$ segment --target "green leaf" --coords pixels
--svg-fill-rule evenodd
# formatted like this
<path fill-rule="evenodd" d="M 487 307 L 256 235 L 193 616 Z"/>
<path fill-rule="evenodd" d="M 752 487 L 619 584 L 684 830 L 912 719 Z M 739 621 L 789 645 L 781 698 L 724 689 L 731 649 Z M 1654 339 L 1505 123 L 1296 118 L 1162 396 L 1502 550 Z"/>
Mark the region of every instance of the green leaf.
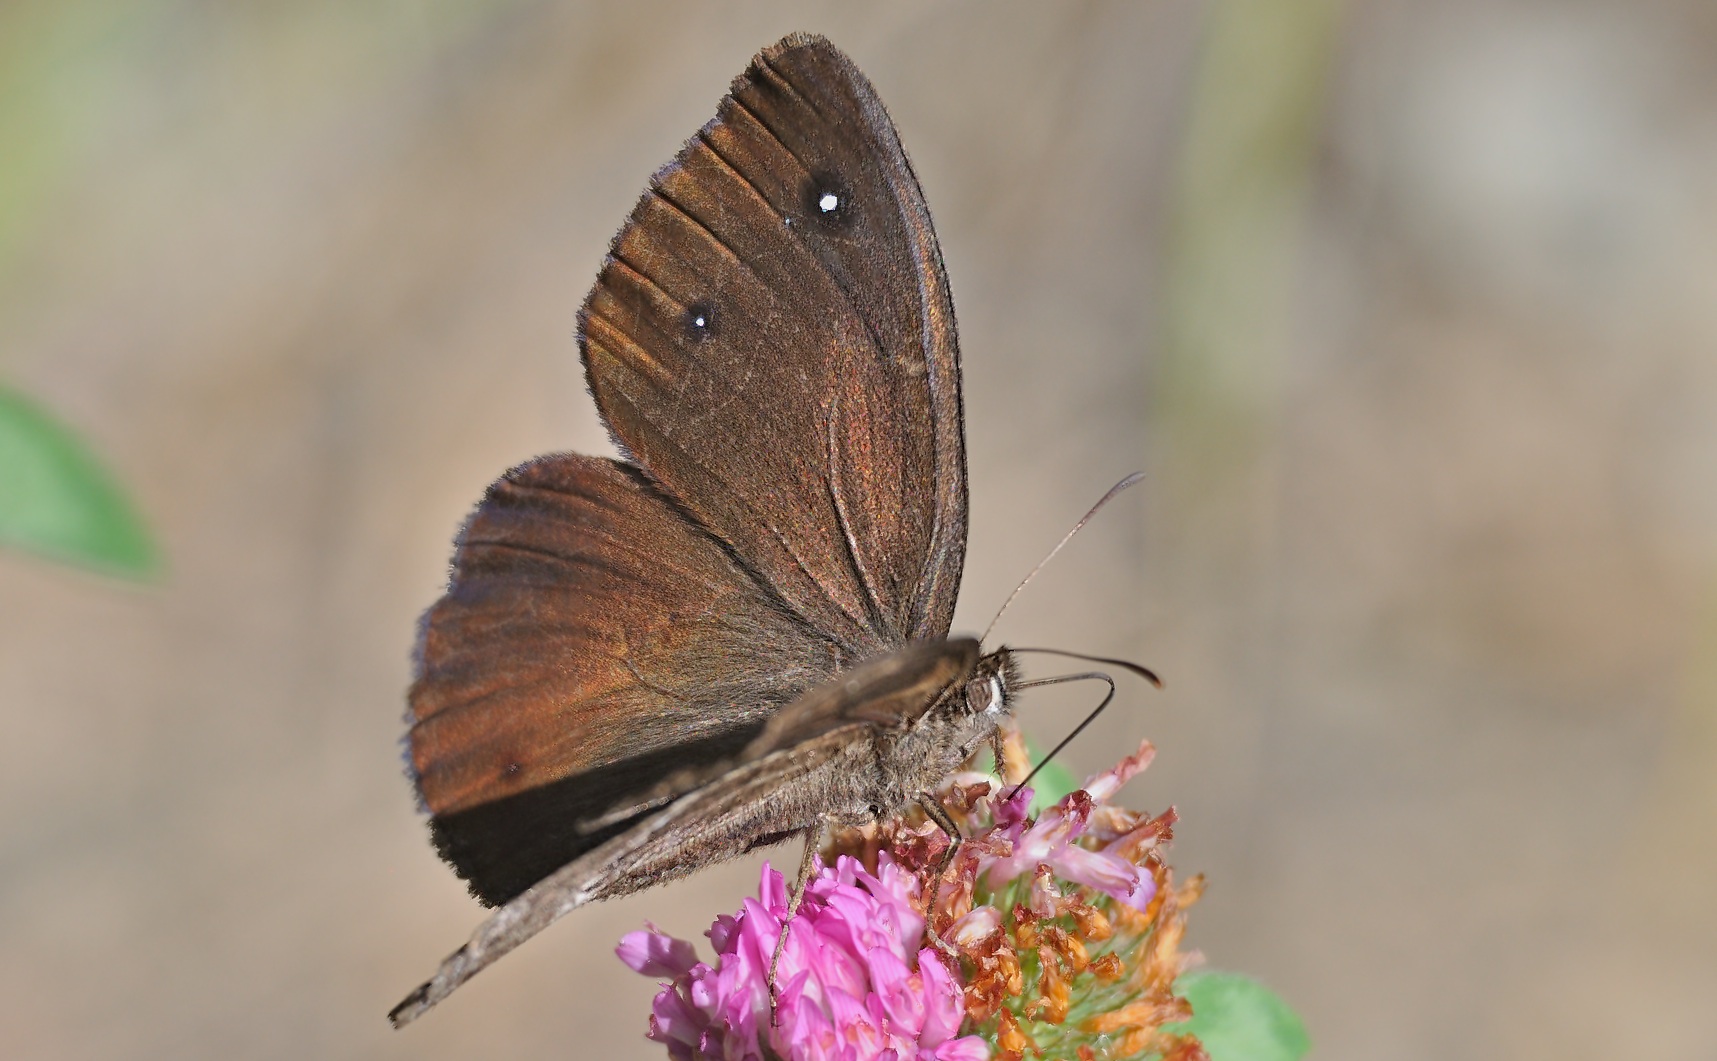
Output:
<path fill-rule="evenodd" d="M 1238 974 L 1213 971 L 1201 971 L 1182 976 L 1176 983 L 1176 992 L 1189 999 L 1195 1016 L 1184 1024 L 1165 1025 L 1167 1031 L 1194 1033 L 1202 1042 L 1213 1061 L 1296 1061 L 1309 1051 L 1310 1042 L 1302 1022 L 1277 995 L 1256 981 Z"/>
<path fill-rule="evenodd" d="M 128 576 L 142 576 L 154 570 L 158 554 L 135 511 L 104 468 L 70 431 L 22 396 L 0 386 L 0 542 Z"/>

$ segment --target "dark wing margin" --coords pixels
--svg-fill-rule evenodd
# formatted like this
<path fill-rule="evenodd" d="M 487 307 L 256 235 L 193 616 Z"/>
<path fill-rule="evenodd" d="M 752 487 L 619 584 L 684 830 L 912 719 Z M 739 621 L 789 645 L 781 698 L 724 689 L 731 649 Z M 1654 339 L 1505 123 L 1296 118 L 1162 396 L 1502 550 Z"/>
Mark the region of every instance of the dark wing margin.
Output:
<path fill-rule="evenodd" d="M 791 36 L 760 53 L 721 103 L 716 117 L 657 175 L 618 235 L 580 318 L 580 343 L 592 392 L 618 443 L 677 501 L 807 621 L 841 643 L 850 659 L 948 631 L 964 557 L 967 505 L 958 355 L 951 299 L 927 208 L 897 135 L 870 83 L 845 56 L 820 37 Z"/>
<path fill-rule="evenodd" d="M 557 454 L 515 468 L 494 484 L 459 538 L 448 592 L 424 617 L 417 676 L 409 695 L 413 723 L 408 736 L 411 769 L 438 847 L 483 902 L 500 903 L 627 827 L 612 820 L 593 832 L 586 824 L 629 806 L 667 774 L 728 760 L 753 739 L 777 708 L 832 673 L 838 649 L 799 620 L 630 466 L 604 459 Z"/>
<path fill-rule="evenodd" d="M 847 788 L 871 752 L 867 723 L 851 723 L 789 749 L 744 764 L 648 816 L 545 877 L 490 916 L 460 948 L 443 961 L 434 976 L 414 990 L 388 1014 L 396 1029 L 414 1020 L 483 969 L 561 917 L 582 905 L 681 877 L 699 867 L 733 858 L 818 824 L 827 808 L 822 797 L 831 790 Z"/>
<path fill-rule="evenodd" d="M 396 1027 L 411 1022 L 478 972 L 563 915 L 584 904 L 661 883 L 795 835 L 819 830 L 831 814 L 844 817 L 864 811 L 873 797 L 874 739 L 882 730 L 901 730 L 949 693 L 958 694 L 978 661 L 978 643 L 970 638 L 945 641 L 920 641 L 842 672 L 838 679 L 807 691 L 773 717 L 760 736 L 730 762 L 714 766 L 705 777 L 666 804 L 635 816 L 620 829 L 508 901 L 388 1016 Z"/>

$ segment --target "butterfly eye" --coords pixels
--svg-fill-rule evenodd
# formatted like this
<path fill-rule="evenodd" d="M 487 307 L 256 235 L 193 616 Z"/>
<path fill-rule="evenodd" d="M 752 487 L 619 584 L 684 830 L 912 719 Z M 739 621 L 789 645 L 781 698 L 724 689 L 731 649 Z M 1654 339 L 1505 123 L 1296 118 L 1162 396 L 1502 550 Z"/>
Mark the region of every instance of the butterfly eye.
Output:
<path fill-rule="evenodd" d="M 817 174 L 808 180 L 803 193 L 803 206 L 807 215 L 826 228 L 844 228 L 850 223 L 854 215 L 850 194 L 845 184 L 839 178 L 826 174 Z"/>
<path fill-rule="evenodd" d="M 715 335 L 716 317 L 713 307 L 706 303 L 696 303 L 685 308 L 684 327 L 689 338 L 700 343 L 710 339 Z"/>

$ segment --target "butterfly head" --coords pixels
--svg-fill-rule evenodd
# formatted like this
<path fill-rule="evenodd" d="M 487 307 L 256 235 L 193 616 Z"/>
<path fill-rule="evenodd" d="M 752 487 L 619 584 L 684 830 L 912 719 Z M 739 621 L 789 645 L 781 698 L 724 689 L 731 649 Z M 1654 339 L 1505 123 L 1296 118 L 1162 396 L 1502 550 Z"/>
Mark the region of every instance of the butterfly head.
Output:
<path fill-rule="evenodd" d="M 1002 648 L 980 657 L 970 676 L 966 678 L 960 696 L 952 697 L 952 718 L 948 719 L 961 762 L 989 740 L 1001 724 L 1011 713 L 1012 691 L 1019 678 L 1018 667 L 1011 652 Z"/>
<path fill-rule="evenodd" d="M 965 681 L 964 698 L 967 713 L 973 720 L 985 720 L 992 728 L 1008 713 L 1012 690 L 1019 677 L 1017 663 L 1009 650 L 1002 648 L 980 657 L 972 676 Z"/>

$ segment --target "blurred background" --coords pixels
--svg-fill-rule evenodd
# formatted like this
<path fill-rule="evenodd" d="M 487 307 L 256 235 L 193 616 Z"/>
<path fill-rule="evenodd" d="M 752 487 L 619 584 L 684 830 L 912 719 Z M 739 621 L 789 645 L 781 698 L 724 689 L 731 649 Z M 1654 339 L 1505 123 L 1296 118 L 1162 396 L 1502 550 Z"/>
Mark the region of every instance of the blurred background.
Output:
<path fill-rule="evenodd" d="M 1182 811 L 1174 863 L 1211 876 L 1189 938 L 1216 966 L 1260 975 L 1302 1014 L 1322 1059 L 1717 1057 L 1717 10 L 1706 0 L 1174 0 L 1082 4 L 208 3 L 14 0 L 0 6 L 0 384 L 28 396 L 82 437 L 133 501 L 163 558 L 154 578 L 134 582 L 0 550 L 0 1020 L 7 1056 L 35 1058 L 658 1057 L 642 1036 L 654 984 L 614 960 L 612 944 L 647 919 L 692 939 L 755 886 L 756 859 L 571 916 L 401 1034 L 382 1018 L 483 916 L 431 850 L 399 762 L 415 618 L 441 592 L 454 531 L 493 476 L 546 450 L 608 451 L 575 359 L 574 315 L 619 220 L 758 48 L 793 28 L 825 32 L 868 73 L 891 110 L 934 210 L 961 319 L 974 514 L 959 629 L 981 630 L 1014 583 L 1111 482 L 1139 467 L 1150 473 L 1029 588 L 997 632 L 1003 640 L 1138 657 L 1166 677 L 1165 692 L 1133 688 L 1067 754 L 1077 772 L 1098 769 L 1148 735 L 1160 755 L 1128 800 Z M 1052 742 L 1092 701 L 1077 688 L 1034 691 L 1019 706 L 1027 730 Z"/>

